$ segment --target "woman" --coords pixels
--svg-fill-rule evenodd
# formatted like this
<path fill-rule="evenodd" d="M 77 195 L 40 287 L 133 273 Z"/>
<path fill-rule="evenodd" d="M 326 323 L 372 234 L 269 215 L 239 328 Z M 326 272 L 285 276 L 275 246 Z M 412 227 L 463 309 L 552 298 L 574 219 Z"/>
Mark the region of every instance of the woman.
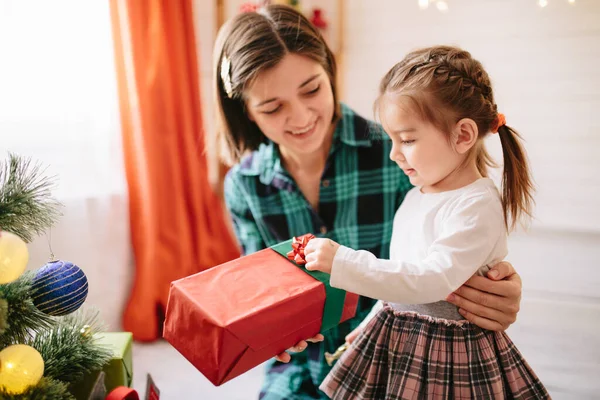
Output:
<path fill-rule="evenodd" d="M 226 177 L 224 185 L 226 205 L 232 217 L 235 233 L 246 255 L 309 231 L 349 247 L 365 249 L 381 258 L 387 258 L 394 214 L 411 186 L 407 178 L 388 157 L 391 143 L 374 135 L 379 128 L 339 102 L 336 92 L 336 65 L 333 55 L 320 34 L 303 15 L 286 6 L 269 6 L 258 11 L 237 15 L 220 29 L 214 53 L 215 71 L 214 79 L 217 114 L 217 142 L 223 150 L 222 159 L 233 166 Z M 353 332 L 375 303 L 372 299 L 361 297 L 356 317 L 311 340 L 323 342 L 308 344 L 303 341 L 292 349 L 300 352 L 291 356 L 285 353 L 268 363 L 266 379 L 260 399 L 278 399 L 326 398 L 317 388 L 329 371 L 323 355 L 325 351 L 332 352 L 346 340 L 351 340 L 358 332 Z M 488 278 L 474 277 L 447 300 L 460 307 L 465 318 L 485 329 L 502 330 L 515 321 L 521 294 L 520 278 L 508 263 L 499 263 L 488 274 Z"/>

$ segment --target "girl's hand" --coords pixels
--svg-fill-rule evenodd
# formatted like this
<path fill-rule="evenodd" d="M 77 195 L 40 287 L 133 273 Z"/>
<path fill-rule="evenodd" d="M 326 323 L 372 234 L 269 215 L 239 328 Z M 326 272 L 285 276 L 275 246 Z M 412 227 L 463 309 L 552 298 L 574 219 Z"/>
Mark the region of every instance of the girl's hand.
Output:
<path fill-rule="evenodd" d="M 301 341 L 291 348 L 286 351 L 293 352 L 299 352 L 303 351 L 307 348 L 308 344 L 307 342 L 316 343 L 324 340 L 324 336 L 322 334 L 318 334 L 311 338 Z M 287 352 L 283 352 L 275 357 L 276 360 L 280 362 L 286 363 L 290 362 L 291 358 L 290 354 Z"/>
<path fill-rule="evenodd" d="M 334 258 L 337 251 L 340 246 L 339 244 L 329 239 L 314 238 L 308 242 L 304 250 L 306 264 L 305 266 L 308 271 L 320 271 L 331 274 L 331 271 Z"/>
<path fill-rule="evenodd" d="M 516 272 L 511 264 L 507 262 L 500 262 L 487 272 L 487 277 L 474 276 L 452 294 L 447 297 L 447 301 L 459 307 L 459 313 L 471 322 L 484 329 L 499 331 L 505 330 L 516 320 L 520 307 L 522 288 L 521 278 Z"/>

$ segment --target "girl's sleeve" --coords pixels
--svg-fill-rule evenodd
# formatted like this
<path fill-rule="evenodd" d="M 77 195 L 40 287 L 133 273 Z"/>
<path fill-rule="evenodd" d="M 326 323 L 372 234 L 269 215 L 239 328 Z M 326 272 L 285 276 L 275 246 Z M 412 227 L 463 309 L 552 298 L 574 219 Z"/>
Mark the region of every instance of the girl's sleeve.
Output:
<path fill-rule="evenodd" d="M 235 182 L 235 177 L 230 174 L 225 177 L 224 188 L 224 194 L 226 207 L 232 219 L 234 231 L 242 250 L 242 255 L 250 254 L 263 249 L 266 247 L 261 235 L 257 224 L 242 190 L 242 186 L 239 182 Z"/>
<path fill-rule="evenodd" d="M 369 252 L 361 250 L 357 251 L 341 245 L 334 258 L 331 276 L 331 285 L 364 296 L 396 303 L 409 304 L 424 304 L 443 300 L 471 277 L 478 269 L 484 265 L 496 248 L 504 249 L 504 254 L 499 254 L 498 261 L 506 255 L 505 246 L 498 246 L 507 239 L 501 207 L 498 211 L 498 199 L 479 195 L 466 199 L 456 206 L 452 214 L 444 222 L 438 237 L 429 248 L 425 257 L 418 263 L 414 264 L 398 260 L 382 260 Z"/>

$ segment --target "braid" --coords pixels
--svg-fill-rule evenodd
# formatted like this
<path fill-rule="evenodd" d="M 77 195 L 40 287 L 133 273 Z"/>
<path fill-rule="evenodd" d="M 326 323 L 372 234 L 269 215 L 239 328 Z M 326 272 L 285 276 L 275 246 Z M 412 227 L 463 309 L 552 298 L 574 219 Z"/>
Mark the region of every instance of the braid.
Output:
<path fill-rule="evenodd" d="M 477 123 L 481 136 L 485 135 L 493 125 L 497 114 L 497 106 L 494 101 L 493 91 L 490 79 L 480 62 L 472 58 L 470 53 L 458 48 L 447 46 L 438 46 L 411 52 L 399 63 L 390 70 L 383 79 L 380 86 L 380 94 L 390 91 L 399 92 L 427 93 L 432 94 L 439 106 L 453 114 L 455 122 L 463 118 L 471 118 Z M 430 115 L 425 116 L 431 120 Z"/>
<path fill-rule="evenodd" d="M 440 84 L 451 85 L 456 85 L 461 95 L 466 97 L 481 96 L 481 100 L 486 103 L 495 114 L 498 108 L 494 102 L 492 87 L 489 77 L 480 63 L 472 58 L 469 52 L 454 48 L 441 47 L 433 49 L 429 57 L 429 61 L 437 65 L 434 70 L 434 75 L 441 80 Z"/>
<path fill-rule="evenodd" d="M 433 75 L 440 87 L 454 87 L 454 92 L 446 105 L 452 108 L 458 108 L 458 118 L 477 116 L 479 118 L 473 118 L 477 123 L 482 135 L 489 131 L 497 115 L 497 105 L 495 104 L 491 82 L 481 63 L 474 59 L 469 52 L 456 48 L 440 46 L 429 50 L 429 62 L 433 64 Z M 461 107 L 466 110 L 460 112 Z"/>

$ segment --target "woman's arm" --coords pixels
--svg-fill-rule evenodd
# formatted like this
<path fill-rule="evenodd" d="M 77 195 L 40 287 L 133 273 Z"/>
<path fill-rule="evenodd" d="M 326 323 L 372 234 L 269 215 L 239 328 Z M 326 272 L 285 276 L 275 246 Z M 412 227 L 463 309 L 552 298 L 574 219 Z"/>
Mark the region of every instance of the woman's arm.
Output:
<path fill-rule="evenodd" d="M 224 195 L 226 207 L 232 219 L 233 226 L 235 235 L 242 249 L 242 255 L 250 254 L 266 248 L 264 241 L 261 236 L 260 231 L 242 191 L 240 182 L 236 182 L 234 177 L 229 174 L 225 177 L 224 188 Z"/>

